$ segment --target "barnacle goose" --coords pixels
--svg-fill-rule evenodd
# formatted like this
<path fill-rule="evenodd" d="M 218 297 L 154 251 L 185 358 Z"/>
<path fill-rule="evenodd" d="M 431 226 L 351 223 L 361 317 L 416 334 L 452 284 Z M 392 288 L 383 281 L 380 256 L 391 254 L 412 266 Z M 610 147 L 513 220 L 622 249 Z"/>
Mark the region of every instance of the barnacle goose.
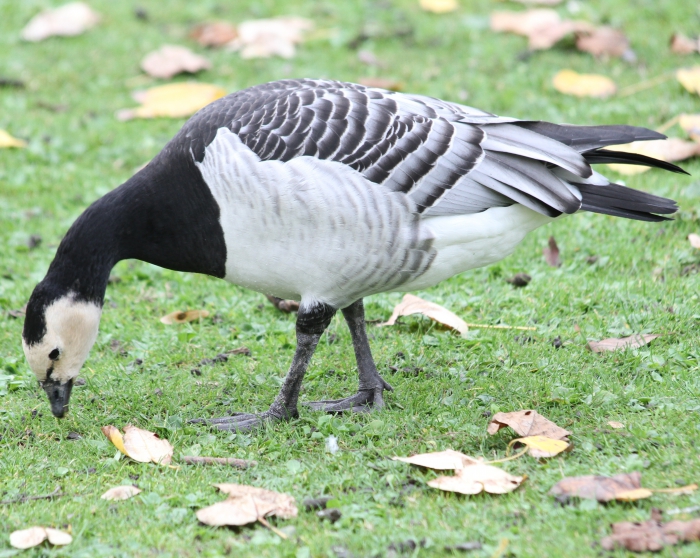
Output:
<path fill-rule="evenodd" d="M 271 82 L 234 93 L 201 109 L 144 169 L 87 208 L 67 232 L 44 279 L 35 288 L 27 306 L 22 347 L 35 374 L 49 398 L 54 416 L 64 416 L 73 384 L 96 338 L 109 272 L 120 259 L 135 258 L 172 270 L 209 274 L 272 296 L 301 299 L 296 325 L 297 346 L 289 372 L 270 410 L 258 415 L 242 413 L 207 421 L 224 430 L 251 429 L 266 420 L 282 420 L 297 416 L 301 382 L 320 337 L 339 308 L 351 332 L 359 374 L 359 392 L 345 399 L 310 403 L 312 409 L 334 411 L 383 407 L 383 391 L 393 389 L 376 371 L 365 329 L 363 298 L 374 293 L 423 289 L 466 270 L 493 263 L 509 255 L 528 232 L 565 214 L 587 211 L 647 221 L 661 221 L 678 209 L 674 201 L 613 184 L 589 166 L 595 163 L 643 164 L 683 173 L 673 164 L 605 148 L 611 145 L 664 138 L 663 134 L 633 126 L 572 126 L 503 117 L 441 100 L 334 81 L 303 79 Z"/>

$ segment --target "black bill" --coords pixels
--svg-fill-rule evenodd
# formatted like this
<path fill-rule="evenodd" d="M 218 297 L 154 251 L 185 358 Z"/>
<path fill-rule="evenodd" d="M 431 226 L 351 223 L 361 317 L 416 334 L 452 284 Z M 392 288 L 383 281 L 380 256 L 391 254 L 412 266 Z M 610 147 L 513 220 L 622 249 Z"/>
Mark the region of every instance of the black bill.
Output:
<path fill-rule="evenodd" d="M 51 410 L 55 417 L 60 418 L 64 417 L 68 410 L 68 406 L 73 384 L 73 378 L 62 384 L 59 381 L 48 379 L 41 383 L 41 385 L 48 397 L 51 406 Z"/>

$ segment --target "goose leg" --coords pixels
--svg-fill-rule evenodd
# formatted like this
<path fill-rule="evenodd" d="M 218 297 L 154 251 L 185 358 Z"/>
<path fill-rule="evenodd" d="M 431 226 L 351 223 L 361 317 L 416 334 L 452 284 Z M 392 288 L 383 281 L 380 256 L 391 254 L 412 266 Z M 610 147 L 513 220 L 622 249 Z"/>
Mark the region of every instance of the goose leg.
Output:
<path fill-rule="evenodd" d="M 221 430 L 240 431 L 250 430 L 261 426 L 266 422 L 273 422 L 292 419 L 298 417 L 298 399 L 303 377 L 320 338 L 330 322 L 337 309 L 321 303 L 307 308 L 302 304 L 299 309 L 296 325 L 297 346 L 290 369 L 276 398 L 268 410 L 260 414 L 238 413 L 226 417 L 211 419 L 195 419 L 189 422 L 201 422 L 210 424 Z"/>
<path fill-rule="evenodd" d="M 384 407 L 383 390 L 393 391 L 392 387 L 379 375 L 371 353 L 369 342 L 367 337 L 363 303 L 361 299 L 342 310 L 350 331 L 358 367 L 359 381 L 358 393 L 344 399 L 311 402 L 303 403 L 316 411 L 337 412 L 351 410 L 358 412 L 366 412 L 373 408 L 377 410 Z"/>

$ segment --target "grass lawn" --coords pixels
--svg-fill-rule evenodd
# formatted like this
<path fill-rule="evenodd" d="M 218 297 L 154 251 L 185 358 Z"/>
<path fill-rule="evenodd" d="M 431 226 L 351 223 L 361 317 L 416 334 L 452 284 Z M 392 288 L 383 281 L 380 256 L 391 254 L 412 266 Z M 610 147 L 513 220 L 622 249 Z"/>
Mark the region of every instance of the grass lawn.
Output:
<path fill-rule="evenodd" d="M 700 505 L 700 495 L 657 494 L 640 502 L 602 505 L 588 500 L 561 507 L 546 491 L 564 476 L 642 471 L 645 487 L 674 487 L 700 478 L 700 342 L 700 251 L 692 249 L 685 237 L 700 230 L 698 179 L 656 171 L 626 178 L 627 185 L 679 200 L 681 210 L 673 222 L 650 224 L 591 214 L 577 215 L 532 233 L 514 255 L 499 264 L 456 277 L 418 295 L 446 306 L 469 322 L 537 326 L 529 340 L 513 330 L 473 329 L 465 340 L 415 316 L 390 329 L 369 326 L 378 369 L 396 389 L 382 414 L 332 417 L 302 410 L 300 419 L 252 434 L 228 434 L 185 422 L 190 418 L 221 416 L 232 410 L 265 410 L 274 397 L 294 351 L 294 316 L 279 313 L 259 294 L 208 277 L 175 273 L 131 260 L 119 263 L 112 273 L 122 280 L 109 286 L 99 337 L 82 374 L 87 383 L 74 389 L 69 417 L 57 422 L 25 361 L 20 342 L 22 323 L 7 312 L 21 308 L 46 271 L 62 235 L 88 204 L 124 181 L 158 152 L 184 121 L 176 120 L 116 121 L 114 112 L 133 105 L 132 90 L 159 83 L 139 73 L 141 56 L 169 42 L 203 51 L 187 37 L 192 24 L 210 19 L 240 20 L 289 14 L 313 18 L 318 30 L 293 59 L 241 60 L 237 54 L 207 50 L 214 68 L 196 77 L 232 91 L 282 77 L 325 77 L 352 81 L 376 75 L 401 81 L 406 91 L 438 96 L 514 117 L 584 124 L 622 123 L 657 127 L 680 112 L 700 113 L 700 100 L 672 80 L 632 95 L 600 101 L 561 96 L 549 85 L 556 70 L 598 71 L 627 87 L 699 60 L 672 55 L 667 45 L 672 32 L 698 33 L 696 2 L 598 0 L 568 3 L 581 9 L 574 17 L 625 28 L 638 61 L 596 60 L 567 44 L 528 57 L 525 38 L 489 32 L 488 15 L 492 9 L 521 9 L 511 3 L 462 0 L 459 12 L 441 16 L 421 12 L 417 1 L 322 0 L 89 2 L 103 16 L 101 25 L 81 36 L 24 44 L 18 32 L 37 11 L 54 3 L 44 0 L 0 0 L 0 76 L 25 80 L 26 89 L 0 87 L 0 128 L 29 141 L 28 149 L 0 151 L 0 501 L 50 493 L 60 487 L 63 498 L 0 505 L 0 557 L 12 556 L 8 533 L 34 524 L 72 529 L 75 542 L 63 549 L 44 547 L 23 552 L 22 556 L 288 556 L 450 556 L 444 546 L 479 540 L 484 546 L 469 556 L 554 557 L 603 555 L 597 542 L 615 521 L 647 519 L 652 506 L 666 510 Z M 437 474 L 388 459 L 392 456 L 449 448 L 489 459 L 503 458 L 511 433 L 485 434 L 490 413 L 533 408 L 573 432 L 574 451 L 542 463 L 527 456 L 501 465 L 510 473 L 529 476 L 522 487 L 509 495 L 456 496 L 426 486 Z M 298 519 L 274 522 L 290 536 L 286 542 L 260 525 L 233 530 L 200 526 L 193 511 L 222 499 L 213 482 L 239 482 L 287 492 L 298 500 L 327 493 L 336 498 L 343 517 L 332 525 L 301 509 Z M 120 459 L 100 431 L 102 425 L 129 423 L 157 432 L 172 441 L 177 453 L 255 459 L 259 465 L 246 471 L 217 467 L 163 468 Z M 304 384 L 302 399 L 335 398 L 356 390 L 356 374 L 349 333 L 338 315 L 322 340 Z M 652 332 L 663 335 L 646 348 L 597 356 L 585 348 L 585 338 L 596 339 Z M 159 323 L 162 314 L 190 308 L 206 308 L 217 318 L 175 327 Z M 386 319 L 402 295 L 384 294 L 366 299 L 368 319 Z M 107 503 L 98 497 L 111 486 L 136 482 L 144 493 L 126 502 Z M 548 267 L 541 254 L 550 234 L 556 236 L 564 263 L 559 269 Z M 253 357 L 234 356 L 227 363 L 198 367 L 200 360 L 244 345 Z M 359 41 L 385 64 L 384 68 L 364 66 L 353 48 Z M 663 550 L 660 556 L 700 556 L 700 543 Z M 533 276 L 528 287 L 516 289 L 504 280 L 521 271 Z M 336 435 L 341 451 L 328 454 L 324 438 Z M 700 165 L 696 159 L 683 166 L 697 177 Z M 609 419 L 625 423 L 623 431 L 607 427 Z M 42 237 L 38 247 L 27 247 L 33 234 Z M 147 21 L 134 16 L 135 6 L 146 11 Z M 406 551 L 408 538 L 425 546 Z M 565 344 L 557 350 L 550 341 L 558 336 Z"/>

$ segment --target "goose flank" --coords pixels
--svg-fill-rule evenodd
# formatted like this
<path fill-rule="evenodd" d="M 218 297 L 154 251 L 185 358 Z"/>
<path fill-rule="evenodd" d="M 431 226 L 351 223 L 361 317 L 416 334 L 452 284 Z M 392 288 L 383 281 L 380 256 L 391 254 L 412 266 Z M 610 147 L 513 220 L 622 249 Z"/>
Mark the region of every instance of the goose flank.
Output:
<path fill-rule="evenodd" d="M 224 430 L 249 430 L 265 422 L 298 417 L 298 400 L 302 380 L 320 337 L 337 311 L 341 310 L 351 333 L 359 377 L 358 392 L 340 400 L 307 403 L 313 410 L 330 411 L 381 409 L 385 391 L 393 389 L 376 371 L 365 329 L 363 298 L 379 292 L 421 290 L 462 272 L 499 261 L 511 253 L 527 233 L 562 216 L 585 211 L 647 221 L 664 221 L 678 209 L 674 201 L 614 184 L 590 167 L 597 163 L 641 164 L 684 173 L 675 165 L 608 147 L 635 141 L 662 139 L 664 135 L 634 126 L 572 126 L 500 117 L 474 108 L 417 95 L 402 94 L 343 82 L 305 79 L 271 82 L 234 93 L 200 110 L 144 169 L 87 208 L 68 230 L 44 279 L 36 286 L 28 302 L 23 333 L 23 350 L 57 417 L 67 413 L 72 386 L 96 338 L 110 269 L 122 259 L 138 259 L 172 270 L 207 274 L 272 296 L 301 300 L 296 323 L 297 349 L 279 394 L 266 412 L 200 419 Z"/>

